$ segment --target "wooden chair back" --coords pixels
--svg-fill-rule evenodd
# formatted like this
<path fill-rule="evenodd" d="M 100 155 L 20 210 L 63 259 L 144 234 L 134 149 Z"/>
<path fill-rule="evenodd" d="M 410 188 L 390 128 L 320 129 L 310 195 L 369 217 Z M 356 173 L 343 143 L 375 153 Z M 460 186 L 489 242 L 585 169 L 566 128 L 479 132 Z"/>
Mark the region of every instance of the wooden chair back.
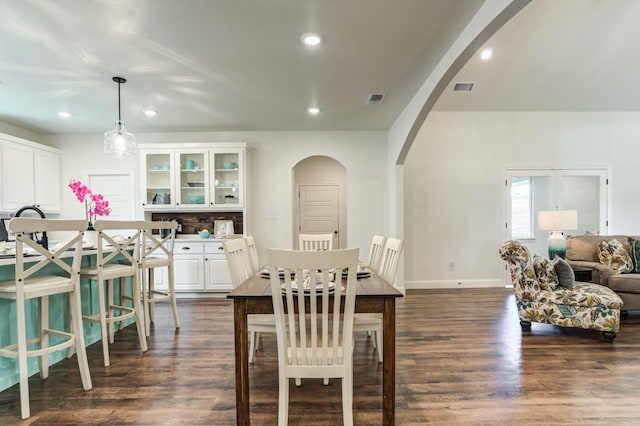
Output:
<path fill-rule="evenodd" d="M 403 241 L 389 236 L 386 240 L 378 273 L 379 276 L 391 285 L 394 285 L 396 275 L 400 256 L 403 246 Z"/>
<path fill-rule="evenodd" d="M 304 234 L 300 233 L 299 236 L 299 249 L 303 251 L 309 251 L 332 250 L 333 248 L 333 234 L 330 233 L 326 234 Z"/>
<path fill-rule="evenodd" d="M 251 267 L 251 271 L 254 273 L 258 272 L 261 266 L 259 260 L 256 244 L 253 236 L 246 236 L 245 239 L 246 244 Z"/>
<path fill-rule="evenodd" d="M 386 237 L 378 235 L 374 235 L 372 239 L 369 255 L 367 263 L 368 268 L 374 273 L 378 273 L 380 265 L 382 258 L 383 250 L 386 239 Z"/>
<path fill-rule="evenodd" d="M 250 261 L 246 243 L 243 238 L 238 238 L 225 241 L 222 244 L 232 281 L 233 287 L 237 287 L 249 278 L 252 274 Z"/>

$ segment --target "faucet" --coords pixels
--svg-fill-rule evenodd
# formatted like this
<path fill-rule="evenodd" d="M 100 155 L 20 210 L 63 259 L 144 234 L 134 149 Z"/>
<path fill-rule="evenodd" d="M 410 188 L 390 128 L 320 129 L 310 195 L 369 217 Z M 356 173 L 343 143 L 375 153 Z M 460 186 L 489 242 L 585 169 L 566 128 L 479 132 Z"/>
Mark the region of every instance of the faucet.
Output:
<path fill-rule="evenodd" d="M 35 206 L 26 206 L 21 208 L 16 212 L 14 217 L 20 217 L 23 212 L 28 210 L 32 210 L 39 214 L 40 217 L 44 219 L 45 215 L 42 210 Z M 42 233 L 42 238 L 38 241 L 36 233 L 31 234 L 31 238 L 34 240 L 44 248 L 48 250 L 48 239 L 46 231 Z"/>

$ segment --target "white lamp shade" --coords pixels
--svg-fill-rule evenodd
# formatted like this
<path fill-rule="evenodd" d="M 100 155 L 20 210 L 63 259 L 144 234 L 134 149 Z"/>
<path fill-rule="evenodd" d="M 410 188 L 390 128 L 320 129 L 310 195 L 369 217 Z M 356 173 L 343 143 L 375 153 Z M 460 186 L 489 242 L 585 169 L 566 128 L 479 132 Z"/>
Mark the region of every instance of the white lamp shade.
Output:
<path fill-rule="evenodd" d="M 538 211 L 538 229 L 543 230 L 550 231 L 577 230 L 577 210 L 556 210 L 554 211 Z"/>

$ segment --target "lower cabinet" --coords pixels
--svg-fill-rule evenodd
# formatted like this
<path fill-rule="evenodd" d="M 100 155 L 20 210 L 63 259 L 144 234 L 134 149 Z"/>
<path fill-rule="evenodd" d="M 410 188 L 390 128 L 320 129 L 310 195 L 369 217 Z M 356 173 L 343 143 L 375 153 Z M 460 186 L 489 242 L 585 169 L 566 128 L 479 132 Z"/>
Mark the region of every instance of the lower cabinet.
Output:
<path fill-rule="evenodd" d="M 217 241 L 197 242 L 183 242 L 177 241 L 174 248 L 174 261 L 176 292 L 196 291 L 219 292 L 228 292 L 232 290 L 231 279 L 221 242 Z M 167 267 L 154 271 L 155 288 L 161 290 L 168 289 Z"/>
<path fill-rule="evenodd" d="M 205 289 L 209 291 L 229 292 L 233 288 L 229 271 L 221 242 L 212 242 L 210 243 L 205 243 L 205 254 L 204 258 L 205 262 Z"/>

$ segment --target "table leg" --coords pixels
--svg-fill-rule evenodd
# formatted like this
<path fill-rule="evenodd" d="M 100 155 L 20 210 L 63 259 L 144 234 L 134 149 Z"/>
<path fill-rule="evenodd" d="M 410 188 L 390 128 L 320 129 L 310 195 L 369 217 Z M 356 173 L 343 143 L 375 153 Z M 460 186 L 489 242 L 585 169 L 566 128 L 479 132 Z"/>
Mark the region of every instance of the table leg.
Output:
<path fill-rule="evenodd" d="M 249 377 L 248 362 L 248 346 L 247 303 L 247 299 L 234 299 L 235 360 L 236 382 L 236 411 L 237 425 L 241 426 L 250 425 Z"/>
<path fill-rule="evenodd" d="M 395 330 L 395 298 L 385 298 L 383 318 L 383 425 L 395 425 L 395 339 L 396 335 Z"/>

